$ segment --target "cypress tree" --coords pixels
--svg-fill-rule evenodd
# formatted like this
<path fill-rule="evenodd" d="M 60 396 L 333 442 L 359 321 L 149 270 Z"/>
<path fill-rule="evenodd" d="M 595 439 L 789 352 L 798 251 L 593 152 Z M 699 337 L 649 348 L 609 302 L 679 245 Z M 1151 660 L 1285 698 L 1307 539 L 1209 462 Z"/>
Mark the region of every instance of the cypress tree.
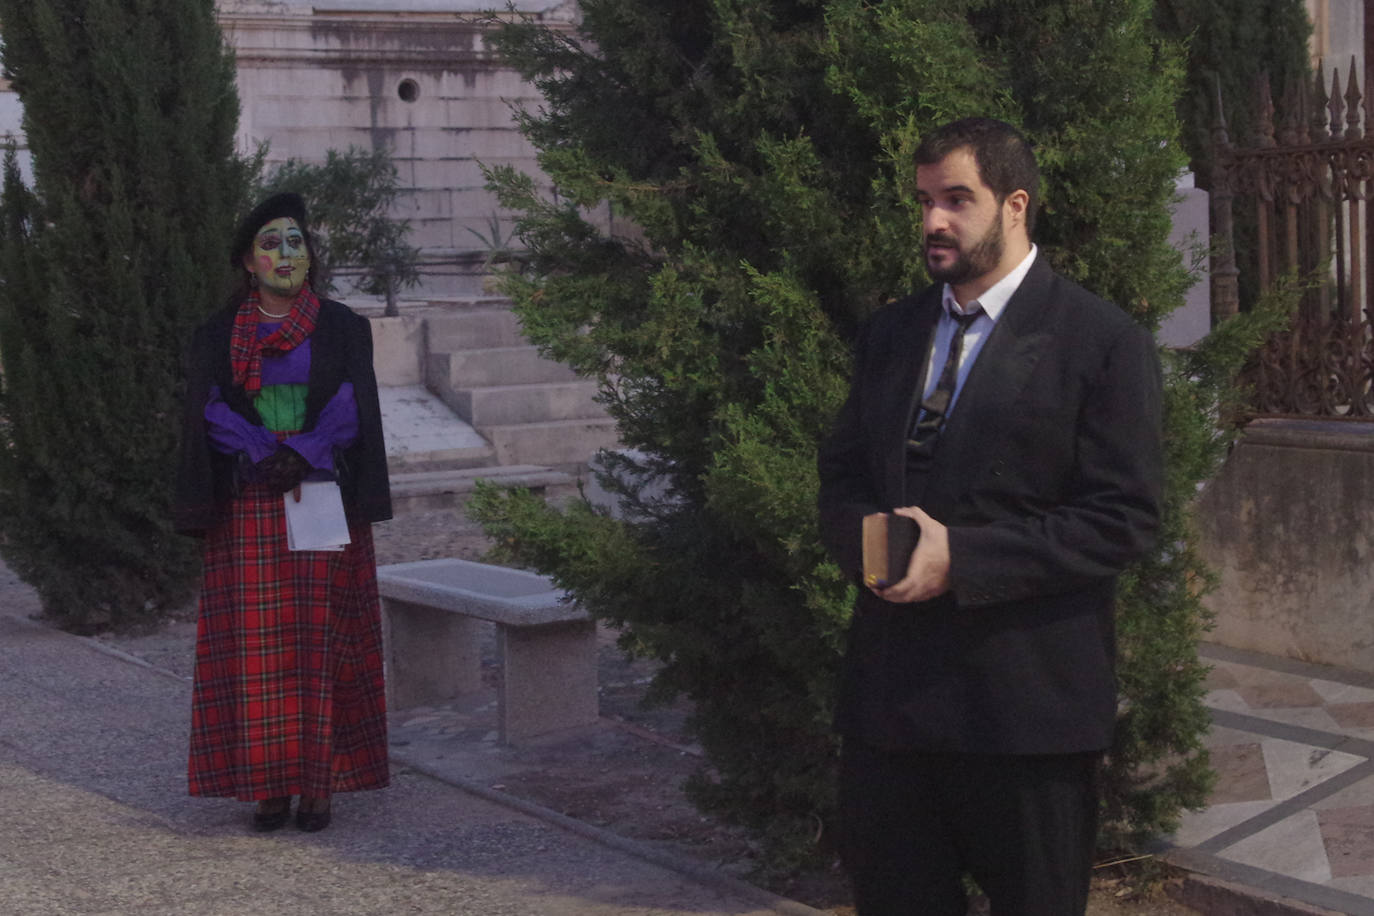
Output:
<path fill-rule="evenodd" d="M 1121 306 L 1149 328 L 1180 303 L 1190 279 L 1167 239 L 1174 178 L 1184 163 L 1174 106 L 1184 78 L 1181 51 L 1153 29 L 1151 0 L 761 0 L 584 0 L 583 41 L 522 24 L 504 30 L 498 46 L 545 95 L 545 107 L 522 118 L 557 195 L 507 168 L 490 175 L 529 250 L 503 282 L 534 341 L 603 383 L 603 398 L 633 454 L 610 456 L 605 484 L 624 498 L 624 518 L 579 503 L 558 511 L 527 494 L 482 488 L 472 507 L 508 555 L 551 574 L 599 617 L 621 627 L 622 647 L 663 661 L 656 696 L 687 695 L 710 765 L 689 788 L 697 802 L 759 831 L 778 865 L 812 854 L 830 816 L 836 744 L 829 730 L 837 665 L 854 593 L 818 545 L 815 450 L 847 388 L 849 342 L 858 323 L 884 301 L 925 285 L 912 153 L 924 131 L 956 117 L 987 114 L 1021 124 L 1037 147 L 1046 185 L 1038 241 L 1056 268 Z M 1123 578 L 1120 601 L 1122 726 L 1108 766 L 1105 845 L 1122 846 L 1173 826 L 1182 808 L 1203 803 L 1210 777 L 1200 739 L 1207 726 L 1195 643 L 1206 622 L 1198 599 L 1205 574 L 1187 544 L 1187 512 L 1197 481 L 1214 469 L 1222 440 L 1209 415 L 1256 330 L 1240 322 L 1217 337 L 1229 343 L 1168 364 L 1169 484 L 1164 537 L 1155 555 Z M 610 226 L 589 219 L 610 203 Z"/>
<path fill-rule="evenodd" d="M 1308 41 L 1313 30 L 1303 0 L 1157 0 L 1155 18 L 1162 32 L 1189 44 L 1186 89 L 1179 97 L 1177 108 L 1182 126 L 1181 140 L 1203 187 L 1209 186 L 1211 127 L 1214 120 L 1218 88 L 1233 141 L 1248 145 L 1256 129 L 1256 79 L 1267 78 L 1278 95 L 1292 86 L 1310 80 Z M 1349 61 L 1327 61 L 1324 88 L 1329 89 L 1331 67 L 1338 67 L 1348 79 Z"/>
<path fill-rule="evenodd" d="M 228 241 L 249 173 L 232 149 L 238 114 L 233 61 L 219 31 L 211 0 L 0 0 L 4 65 L 24 105 L 24 129 L 33 160 L 34 188 L 24 188 L 12 158 L 6 170 L 0 245 L 6 279 L 0 287 L 1 414 L 7 432 L 0 451 L 0 549 L 15 572 L 38 589 L 47 615 L 73 628 L 129 625 L 186 596 L 195 570 L 194 545 L 171 532 L 168 513 L 178 433 L 180 354 L 190 328 L 223 299 Z"/>

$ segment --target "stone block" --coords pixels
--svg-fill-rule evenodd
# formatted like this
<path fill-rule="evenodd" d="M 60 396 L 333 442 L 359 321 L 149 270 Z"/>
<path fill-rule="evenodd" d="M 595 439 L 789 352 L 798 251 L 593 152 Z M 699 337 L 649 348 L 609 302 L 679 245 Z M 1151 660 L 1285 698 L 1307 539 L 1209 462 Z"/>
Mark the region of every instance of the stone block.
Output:
<path fill-rule="evenodd" d="M 594 724 L 598 717 L 596 653 L 596 625 L 591 619 L 525 629 L 498 627 L 498 647 L 501 672 L 498 705 L 500 721 L 499 738 L 504 743 L 516 743 L 555 731 Z"/>
<path fill-rule="evenodd" d="M 1374 673 L 1374 617 L 1369 612 L 1374 586 L 1374 430 L 1374 425 L 1331 420 L 1259 419 L 1248 425 L 1218 476 L 1208 483 L 1199 498 L 1195 518 L 1203 558 L 1220 576 L 1219 587 L 1204 599 L 1215 616 L 1215 628 L 1208 638 L 1222 645 Z"/>
<path fill-rule="evenodd" d="M 378 384 L 382 386 L 414 386 L 422 383 L 422 358 L 425 351 L 425 329 L 423 319 L 413 315 L 371 318 L 374 350 L 374 365 Z"/>
<path fill-rule="evenodd" d="M 383 566 L 378 569 L 378 585 L 383 601 L 389 699 L 395 708 L 432 703 L 456 696 L 473 684 L 474 670 L 480 684 L 480 655 L 476 655 L 476 620 L 491 620 L 497 625 L 498 659 L 501 669 L 498 697 L 499 734 L 503 742 L 515 743 L 553 731 L 595 723 L 598 714 L 595 624 L 583 610 L 574 604 L 545 577 L 528 572 L 456 559 L 441 559 Z"/>
<path fill-rule="evenodd" d="M 1211 330 L 1209 285 L 1210 267 L 1204 258 L 1197 282 L 1186 292 L 1184 305 L 1164 317 L 1156 336 L 1161 344 L 1172 347 L 1188 347 L 1196 343 Z M 1209 204 L 1209 193 L 1195 186 L 1191 172 L 1185 172 L 1176 183 L 1177 197 L 1173 204 L 1171 214 L 1172 226 L 1169 239 L 1171 245 L 1183 253 L 1185 263 L 1190 261 L 1189 246 L 1202 243 L 1210 237 Z"/>
<path fill-rule="evenodd" d="M 565 596 L 547 577 L 527 571 L 451 558 L 388 565 L 378 569 L 379 592 L 385 597 L 493 621 L 499 624 L 521 627 L 536 626 L 587 619 L 586 611 L 565 600 Z"/>
<path fill-rule="evenodd" d="M 501 98 L 538 100 L 538 94 L 532 91 L 530 85 L 512 69 L 493 69 L 478 72 L 471 91 L 473 95 Z"/>
<path fill-rule="evenodd" d="M 528 140 L 513 127 L 498 129 L 472 129 L 464 135 L 470 155 L 485 162 L 508 159 L 528 159 L 535 155 L 535 150 Z"/>
<path fill-rule="evenodd" d="M 604 419 L 607 414 L 595 399 L 600 387 L 595 381 L 569 381 L 571 382 L 530 385 L 495 386 L 457 391 L 451 407 L 471 425 L 483 428 L 516 424 L 540 423 L 557 420 Z"/>
<path fill-rule="evenodd" d="M 444 109 L 443 120 L 439 126 L 461 125 L 470 129 L 515 129 L 515 118 L 509 103 L 505 99 L 476 97 L 453 97 L 444 100 Z"/>
<path fill-rule="evenodd" d="M 411 157 L 429 160 L 455 162 L 470 162 L 474 168 L 476 163 L 464 153 L 463 137 L 468 128 L 460 123 L 451 123 L 438 129 L 413 132 L 410 147 L 397 151 L 400 157 Z"/>
<path fill-rule="evenodd" d="M 426 323 L 427 337 L 430 350 L 436 352 L 452 352 L 463 349 L 528 346 L 518 318 L 511 309 L 489 309 L 480 311 L 470 311 L 431 316 Z"/>
<path fill-rule="evenodd" d="M 532 466 L 488 466 L 461 469 L 449 469 L 393 474 L 391 478 L 391 492 L 394 511 L 399 515 L 406 512 L 455 507 L 464 503 L 479 479 L 505 487 L 520 487 L 547 494 L 570 495 L 574 490 L 577 478 L 544 467 Z"/>
<path fill-rule="evenodd" d="M 388 707 L 394 709 L 442 703 L 476 691 L 481 687 L 481 665 L 480 644 L 482 624 L 480 620 L 417 603 L 383 597 L 384 662 Z"/>
<path fill-rule="evenodd" d="M 480 350 L 462 350 L 450 353 L 430 352 L 428 378 L 431 389 L 442 395 L 444 388 L 450 391 L 487 386 L 572 381 L 578 377 L 566 365 L 543 358 L 535 346 L 491 348 Z"/>
<path fill-rule="evenodd" d="M 482 187 L 484 182 L 480 169 L 467 165 L 469 160 L 451 159 L 411 160 L 405 163 L 403 175 L 416 187 L 452 189 Z"/>
<path fill-rule="evenodd" d="M 603 448 L 615 448 L 620 445 L 614 420 L 608 419 L 577 419 L 481 428 L 481 432 L 490 441 L 500 464 L 533 464 L 564 468 L 572 466 L 585 467 L 589 459 Z"/>

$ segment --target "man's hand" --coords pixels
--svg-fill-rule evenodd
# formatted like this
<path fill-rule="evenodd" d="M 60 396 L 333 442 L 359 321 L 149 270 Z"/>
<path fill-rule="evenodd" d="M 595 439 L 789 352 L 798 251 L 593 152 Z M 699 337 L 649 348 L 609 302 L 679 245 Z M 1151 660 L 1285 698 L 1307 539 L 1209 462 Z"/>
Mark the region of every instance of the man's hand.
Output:
<path fill-rule="evenodd" d="M 918 507 L 902 507 L 894 510 L 895 514 L 906 516 L 915 520 L 920 530 L 920 536 L 911 558 L 906 576 L 886 589 L 871 589 L 881 598 L 892 603 L 911 603 L 928 600 L 949 591 L 950 559 L 947 528 Z"/>

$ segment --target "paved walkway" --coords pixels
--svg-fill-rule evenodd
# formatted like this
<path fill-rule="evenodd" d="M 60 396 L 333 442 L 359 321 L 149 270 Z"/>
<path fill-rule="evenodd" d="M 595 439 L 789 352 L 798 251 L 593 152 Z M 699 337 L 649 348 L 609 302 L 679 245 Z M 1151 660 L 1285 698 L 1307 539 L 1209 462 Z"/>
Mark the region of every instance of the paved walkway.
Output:
<path fill-rule="evenodd" d="M 184 772 L 189 696 L 186 677 L 143 664 L 27 619 L 39 609 L 35 595 L 0 568 L 0 912 L 42 916 L 149 914 L 155 916 L 470 914 L 496 916 L 757 916 L 819 912 L 528 804 L 500 796 L 481 770 L 490 750 L 439 728 L 399 724 L 394 786 L 385 792 L 340 796 L 340 813 L 330 830 L 307 836 L 290 829 L 263 837 L 246 832 L 246 805 L 186 797 Z M 1176 863 L 1220 883 L 1193 882 L 1201 895 L 1187 901 L 1207 913 L 1333 913 L 1374 916 L 1374 676 L 1212 646 L 1201 651 L 1213 668 L 1207 700 L 1215 722 L 1207 741 L 1220 779 L 1207 809 L 1187 816 L 1166 856 Z"/>
<path fill-rule="evenodd" d="M 0 569 L 7 583 L 0 612 L 0 913 L 30 916 L 143 916 L 393 916 L 397 914 L 475 914 L 499 916 L 761 916 L 774 913 L 817 913 L 723 877 L 691 876 L 561 826 L 557 822 L 488 800 L 410 768 L 397 766 L 390 790 L 339 797 L 336 823 L 323 833 L 306 835 L 289 828 L 263 837 L 246 832 L 247 806 L 224 800 L 191 799 L 185 794 L 185 743 L 189 714 L 189 686 L 183 678 L 130 662 L 77 637 L 26 620 L 38 607 L 30 591 L 13 588 L 13 576 Z"/>
<path fill-rule="evenodd" d="M 1225 880 L 1257 898 L 1275 897 L 1342 914 L 1374 916 L 1374 675 L 1315 665 L 1216 646 L 1203 646 L 1202 655 L 1213 667 L 1207 698 L 1214 724 L 1207 740 L 1218 781 L 1207 809 L 1186 817 L 1168 858 L 1186 868 Z M 1314 912 L 1298 908 L 1286 912 Z"/>

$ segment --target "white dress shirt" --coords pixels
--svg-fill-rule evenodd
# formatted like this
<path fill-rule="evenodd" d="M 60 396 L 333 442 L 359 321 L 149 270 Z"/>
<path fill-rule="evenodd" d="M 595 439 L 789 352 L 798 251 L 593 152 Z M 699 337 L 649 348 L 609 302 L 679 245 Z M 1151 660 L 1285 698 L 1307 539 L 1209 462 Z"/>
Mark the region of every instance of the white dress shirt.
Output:
<path fill-rule="evenodd" d="M 1004 311 L 1007 304 L 1026 276 L 1038 252 L 1037 248 L 1033 243 L 1030 252 L 1014 269 L 976 299 L 971 301 L 963 308 L 958 305 L 949 284 L 944 285 L 941 311 L 928 361 L 922 397 L 923 401 L 934 392 L 957 324 L 950 313 L 968 314 L 981 307 L 982 312 L 965 331 L 957 372 L 955 388 L 949 407 L 945 412 L 946 419 L 952 414 L 965 381 L 983 346 Z"/>

